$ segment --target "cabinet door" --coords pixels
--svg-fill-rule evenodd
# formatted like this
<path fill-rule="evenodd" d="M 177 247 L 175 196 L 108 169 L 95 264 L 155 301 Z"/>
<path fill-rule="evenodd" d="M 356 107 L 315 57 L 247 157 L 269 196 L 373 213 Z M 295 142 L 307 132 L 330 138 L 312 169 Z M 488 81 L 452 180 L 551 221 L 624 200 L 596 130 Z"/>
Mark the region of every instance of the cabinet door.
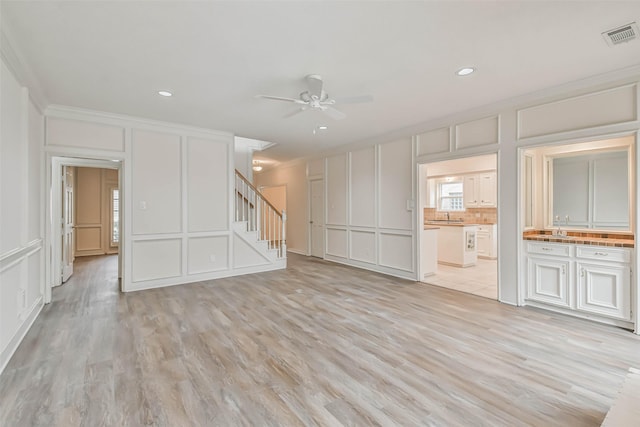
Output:
<path fill-rule="evenodd" d="M 476 175 L 464 176 L 463 198 L 465 207 L 479 207 L 478 195 L 479 191 L 478 176 Z"/>
<path fill-rule="evenodd" d="M 630 303 L 631 299 L 630 284 L 630 270 L 628 266 L 612 264 L 581 263 L 577 264 L 578 269 L 577 308 L 579 310 L 630 321 Z"/>
<path fill-rule="evenodd" d="M 541 258 L 530 256 L 528 259 L 528 272 L 527 295 L 528 299 L 564 307 L 570 307 L 569 288 L 570 261 Z"/>
<path fill-rule="evenodd" d="M 477 254 L 479 257 L 483 257 L 487 258 L 491 257 L 491 240 L 489 232 L 478 230 L 476 234 L 477 238 Z"/>
<path fill-rule="evenodd" d="M 479 206 L 484 207 L 496 207 L 497 192 L 496 183 L 496 173 L 486 173 L 478 176 L 479 200 Z"/>

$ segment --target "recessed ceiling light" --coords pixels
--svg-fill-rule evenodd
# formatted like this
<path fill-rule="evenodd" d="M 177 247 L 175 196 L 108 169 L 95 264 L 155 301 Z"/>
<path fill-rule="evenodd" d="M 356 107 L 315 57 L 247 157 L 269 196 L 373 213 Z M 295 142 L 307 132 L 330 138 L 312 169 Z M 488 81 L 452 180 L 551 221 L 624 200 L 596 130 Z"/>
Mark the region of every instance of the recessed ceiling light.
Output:
<path fill-rule="evenodd" d="M 158 94 L 165 97 L 171 97 L 172 95 L 172 93 L 167 91 L 158 91 Z"/>
<path fill-rule="evenodd" d="M 475 68 L 469 67 L 465 67 L 460 69 L 455 73 L 459 76 L 465 76 L 473 73 L 474 71 L 475 73 Z"/>
<path fill-rule="evenodd" d="M 317 127 L 319 128 L 317 129 L 322 130 L 326 130 L 329 128 L 325 125 L 321 125 Z"/>

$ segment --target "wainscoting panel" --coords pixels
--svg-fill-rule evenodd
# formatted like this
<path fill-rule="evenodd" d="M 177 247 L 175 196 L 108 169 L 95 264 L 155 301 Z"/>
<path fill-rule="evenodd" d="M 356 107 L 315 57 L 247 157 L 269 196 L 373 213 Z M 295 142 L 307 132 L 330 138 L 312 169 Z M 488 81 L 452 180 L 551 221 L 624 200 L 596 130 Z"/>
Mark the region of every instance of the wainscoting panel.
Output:
<path fill-rule="evenodd" d="M 518 139 L 547 135 L 632 121 L 637 120 L 637 85 L 632 84 L 605 90 L 519 110 L 517 114 Z"/>
<path fill-rule="evenodd" d="M 375 147 L 352 152 L 350 158 L 350 166 L 349 170 L 350 182 L 350 226 L 375 227 L 375 204 L 376 196 L 375 192 L 376 188 L 375 173 Z"/>
<path fill-rule="evenodd" d="M 189 232 L 216 231 L 228 229 L 228 198 L 228 152 L 229 146 L 226 141 L 220 142 L 198 138 L 188 138 L 187 147 L 187 171 L 188 228 Z"/>
<path fill-rule="evenodd" d="M 339 155 L 327 158 L 326 165 L 327 170 L 326 177 L 327 198 L 326 215 L 326 223 L 336 225 L 346 225 L 347 221 L 347 152 Z"/>
<path fill-rule="evenodd" d="M 348 255 L 348 251 L 347 232 L 345 229 L 335 229 L 327 227 L 326 232 L 326 255 L 338 257 L 347 259 Z"/>
<path fill-rule="evenodd" d="M 444 128 L 438 129 L 432 131 L 417 135 L 417 155 L 419 156 L 433 154 L 445 153 L 450 151 L 450 130 L 449 126 Z"/>
<path fill-rule="evenodd" d="M 407 205 L 413 200 L 412 168 L 410 167 L 412 160 L 412 145 L 410 139 L 404 139 L 379 145 L 379 152 L 378 159 L 379 167 L 378 178 L 379 184 L 378 213 L 378 227 L 385 228 L 407 230 L 412 230 L 413 214 Z"/>
<path fill-rule="evenodd" d="M 397 234 L 382 232 L 379 235 L 379 265 L 409 272 L 413 272 L 413 237 L 409 234 Z"/>
<path fill-rule="evenodd" d="M 182 239 L 160 239 L 158 240 L 141 240 L 133 242 L 132 270 L 133 282 L 137 282 L 149 280 L 177 277 L 181 275 L 181 255 Z"/>
<path fill-rule="evenodd" d="M 89 148 L 98 150 L 119 151 L 124 151 L 124 128 L 120 127 L 82 121 L 52 117 L 46 118 L 47 131 L 46 146 L 59 146 Z"/>
<path fill-rule="evenodd" d="M 461 149 L 499 143 L 499 116 L 493 116 L 456 125 L 456 137 L 455 144 L 457 150 Z"/>
<path fill-rule="evenodd" d="M 222 236 L 217 236 L 190 238 L 188 241 L 188 274 L 193 274 L 210 272 L 224 270 L 228 268 L 228 252 L 229 238 L 226 234 Z"/>
<path fill-rule="evenodd" d="M 150 131 L 133 130 L 132 171 L 132 190 L 133 234 L 156 234 L 177 232 L 181 231 L 182 191 L 181 186 L 182 179 L 181 172 L 181 149 L 180 136 Z"/>
<path fill-rule="evenodd" d="M 376 263 L 376 236 L 375 231 L 364 231 L 350 230 L 350 259 L 363 262 L 374 264 Z"/>

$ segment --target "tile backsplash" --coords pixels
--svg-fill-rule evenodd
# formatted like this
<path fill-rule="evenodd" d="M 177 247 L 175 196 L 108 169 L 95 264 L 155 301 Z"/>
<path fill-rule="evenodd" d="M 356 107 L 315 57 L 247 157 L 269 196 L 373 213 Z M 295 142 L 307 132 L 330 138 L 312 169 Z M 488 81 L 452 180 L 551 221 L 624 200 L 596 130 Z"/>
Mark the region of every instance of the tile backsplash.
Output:
<path fill-rule="evenodd" d="M 497 222 L 497 208 L 468 208 L 463 212 L 450 212 L 450 219 L 454 220 L 462 219 L 462 222 L 467 223 L 492 224 Z M 446 212 L 439 212 L 434 208 L 424 208 L 424 221 L 425 223 L 432 220 L 446 220 L 447 216 Z"/>

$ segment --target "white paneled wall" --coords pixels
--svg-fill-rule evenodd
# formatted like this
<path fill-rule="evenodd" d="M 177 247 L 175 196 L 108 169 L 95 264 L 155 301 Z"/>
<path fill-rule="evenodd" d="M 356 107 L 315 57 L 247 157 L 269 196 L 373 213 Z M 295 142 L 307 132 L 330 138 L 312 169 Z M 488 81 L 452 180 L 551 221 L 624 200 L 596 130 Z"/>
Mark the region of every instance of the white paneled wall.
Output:
<path fill-rule="evenodd" d="M 123 270 L 123 290 L 130 291 L 179 284 L 277 268 L 246 248 L 243 241 L 234 238 L 232 210 L 234 158 L 233 136 L 227 133 L 104 113 L 60 107 L 52 107 L 47 110 L 47 127 L 46 142 L 47 162 L 53 158 L 81 156 L 85 158 L 122 159 L 122 223 L 121 247 Z"/>
<path fill-rule="evenodd" d="M 362 267 L 402 277 L 411 278 L 415 276 L 414 262 L 413 213 L 414 196 L 413 173 L 413 148 L 411 139 L 407 138 L 335 155 L 326 159 L 326 259 Z"/>
<path fill-rule="evenodd" d="M 356 151 L 350 153 L 350 166 L 349 170 L 350 190 L 349 194 L 350 204 L 350 225 L 364 227 L 375 227 L 376 223 L 376 164 L 375 147 L 368 148 Z"/>
<path fill-rule="evenodd" d="M 412 210 L 408 209 L 407 204 L 413 200 L 413 183 L 412 150 L 411 139 L 405 139 L 379 145 L 379 221 L 378 226 L 381 228 L 401 230 L 413 230 L 413 221 Z"/>
<path fill-rule="evenodd" d="M 343 153 L 327 158 L 325 175 L 326 179 L 327 196 L 326 211 L 327 213 L 325 217 L 327 226 L 345 226 L 347 223 L 347 198 L 348 184 L 347 165 L 348 153 Z"/>
<path fill-rule="evenodd" d="M 23 87 L 3 58 L 0 64 L 0 108 L 2 112 L 0 118 L 0 372 L 2 371 L 43 305 L 44 276 L 43 271 L 44 257 L 43 253 L 41 159 L 44 134 L 44 119 L 37 107 L 30 101 L 27 88 Z"/>
<path fill-rule="evenodd" d="M 187 142 L 187 170 L 188 232 L 222 231 L 227 229 L 229 221 L 227 209 L 220 209 L 220 200 L 222 194 L 227 199 L 231 196 L 228 195 L 229 183 L 228 179 L 229 173 L 229 164 L 224 161 L 228 156 L 229 144 L 198 138 L 189 138 Z"/>
<path fill-rule="evenodd" d="M 182 223 L 181 219 L 182 209 L 182 155 L 180 135 L 148 131 L 132 130 L 132 174 L 131 185 L 132 189 L 133 215 L 132 231 L 134 235 L 176 233 L 181 231 Z"/>

